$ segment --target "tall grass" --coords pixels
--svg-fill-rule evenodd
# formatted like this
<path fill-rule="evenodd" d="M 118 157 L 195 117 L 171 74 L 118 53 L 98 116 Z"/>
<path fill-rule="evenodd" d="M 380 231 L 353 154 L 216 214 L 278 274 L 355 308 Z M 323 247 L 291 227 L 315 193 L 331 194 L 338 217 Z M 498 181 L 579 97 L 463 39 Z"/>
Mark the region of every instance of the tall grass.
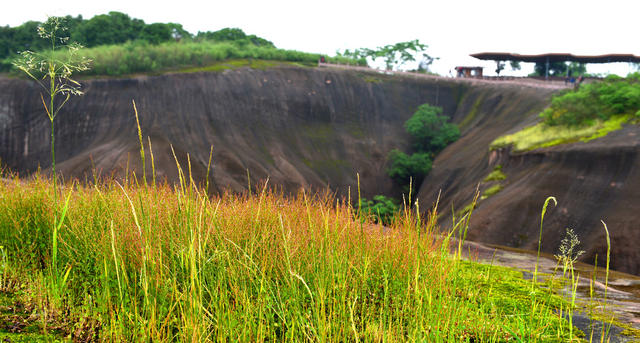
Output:
<path fill-rule="evenodd" d="M 137 186 L 134 180 L 122 185 L 112 182 L 90 185 L 66 184 L 63 191 L 69 196 L 61 226 L 53 233 L 50 225 L 55 209 L 51 207 L 54 191 L 51 181 L 40 176 L 0 184 L 0 239 L 9 269 L 20 270 L 19 277 L 31 298 L 47 316 L 47 324 L 78 339 L 92 337 L 112 341 L 236 341 L 506 341 L 515 337 L 523 341 L 565 341 L 571 338 L 565 321 L 555 311 L 568 304 L 552 294 L 530 306 L 530 285 L 514 270 L 480 266 L 451 256 L 448 239 L 435 236 L 435 211 L 429 218 L 419 218 L 411 211 L 403 211 L 387 229 L 359 220 L 349 202 L 324 195 L 309 195 L 303 192 L 288 198 L 264 186 L 252 194 L 226 194 L 211 199 L 186 176 L 180 186 L 161 184 L 154 187 Z M 64 277 L 57 287 L 47 280 L 50 273 Z"/>

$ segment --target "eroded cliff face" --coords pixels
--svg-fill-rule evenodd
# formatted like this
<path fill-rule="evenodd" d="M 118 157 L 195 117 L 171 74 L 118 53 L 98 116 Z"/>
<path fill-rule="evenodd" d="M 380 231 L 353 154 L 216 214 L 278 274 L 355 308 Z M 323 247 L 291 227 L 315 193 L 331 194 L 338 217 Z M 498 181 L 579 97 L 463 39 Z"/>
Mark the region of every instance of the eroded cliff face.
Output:
<path fill-rule="evenodd" d="M 438 103 L 448 113 L 455 113 L 460 97 L 469 88 L 464 84 L 350 71 L 304 68 L 283 67 L 264 70 L 242 69 L 217 73 L 173 74 L 123 79 L 88 80 L 82 83 L 86 95 L 71 100 L 63 109 L 56 121 L 57 168 L 66 176 L 91 177 L 93 167 L 104 175 L 122 175 L 127 167 L 140 173 L 141 165 L 132 100 L 136 101 L 143 133 L 151 137 L 157 174 L 171 181 L 177 180 L 177 169 L 170 148 L 172 144 L 185 171 L 189 153 L 194 180 L 204 180 L 211 145 L 213 147 L 213 189 L 239 191 L 247 188 L 247 169 L 254 184 L 269 177 L 270 184 L 279 186 L 288 192 L 295 192 L 300 187 L 319 189 L 329 187 L 343 194 L 357 186 L 356 175 L 361 174 L 361 188 L 366 196 L 398 192 L 385 172 L 387 153 L 394 148 L 404 149 L 409 145 L 402 125 L 421 103 Z M 32 82 L 0 78 L 0 159 L 11 168 L 24 173 L 50 166 L 48 124 L 40 103 L 39 89 Z"/>
<path fill-rule="evenodd" d="M 551 203 L 545 216 L 542 243 L 543 251 L 556 254 L 567 228 L 573 229 L 582 243 L 577 249 L 586 251 L 579 260 L 593 264 L 597 253 L 599 267 L 605 264 L 607 245 L 602 220 L 606 221 L 611 237 L 611 268 L 640 275 L 640 250 L 636 247 L 640 238 L 640 161 L 637 156 L 640 149 L 640 127 L 629 125 L 602 138 L 585 143 L 580 142 L 515 154 L 508 148 L 490 152 L 487 146 L 499 135 L 516 131 L 534 122 L 545 101 L 545 94 L 535 92 L 524 98 L 516 97 L 527 103 L 528 111 L 514 111 L 508 106 L 520 106 L 513 102 L 504 102 L 492 111 L 482 111 L 486 116 L 474 122 L 465 130 L 461 139 L 445 149 L 435 160 L 433 170 L 422 185 L 419 194 L 420 204 L 432 204 L 441 190 L 440 210 L 451 212 L 452 203 L 457 210 L 471 203 L 477 185 L 481 194 L 497 182 L 483 182 L 484 178 L 499 164 L 507 178 L 499 182 L 503 188 L 496 194 L 480 201 L 472 214 L 468 238 L 477 241 L 532 250 L 537 250 L 542 207 L 547 197 L 554 196 L 558 202 L 557 208 Z M 441 217 L 450 222 L 450 214 Z M 497 93 L 492 92 L 494 99 Z"/>
<path fill-rule="evenodd" d="M 548 103 L 553 90 L 509 84 L 469 83 L 451 79 L 401 76 L 346 70 L 283 67 L 264 70 L 242 69 L 218 73 L 173 74 L 122 79 L 88 80 L 83 82 L 86 95 L 68 102 L 57 120 L 57 167 L 68 177 L 91 178 L 92 170 L 119 178 L 127 169 L 142 173 L 132 100 L 136 101 L 144 135 L 150 135 L 158 177 L 174 182 L 178 175 L 170 145 L 174 148 L 182 167 L 187 170 L 187 152 L 195 181 L 204 181 L 210 149 L 213 145 L 213 170 L 210 175 L 213 191 L 247 189 L 247 169 L 254 184 L 269 177 L 269 183 L 288 192 L 296 192 L 300 188 L 323 189 L 328 187 L 344 196 L 349 188 L 355 197 L 356 173 L 360 173 L 362 194 L 367 197 L 377 194 L 399 196 L 399 189 L 386 175 L 386 157 L 391 148 L 409 150 L 409 142 L 402 125 L 421 103 L 443 106 L 445 114 L 461 126 L 462 137 L 437 156 L 433 169 L 420 188 L 418 198 L 423 209 L 434 203 L 439 192 L 443 226 L 449 224 L 452 204 L 457 210 L 470 203 L 478 183 L 482 192 L 495 183 L 481 183 L 498 163 L 507 177 L 500 192 L 479 203 L 472 216 L 469 238 L 484 242 L 532 249 L 536 249 L 541 207 L 547 196 L 556 196 L 559 207 L 550 207 L 545 219 L 543 251 L 555 253 L 566 227 L 573 228 L 583 243 L 582 249 L 587 251 L 582 260 L 592 262 L 596 253 L 601 266 L 607 250 L 600 218 L 607 222 L 612 238 L 612 268 L 640 275 L 636 243 L 640 235 L 636 222 L 640 213 L 638 150 L 640 131 L 635 125 L 588 143 L 577 143 L 515 155 L 506 150 L 490 152 L 488 148 L 491 141 L 501 135 L 518 130 L 535 122 L 538 114 Z M 32 82 L 0 78 L 0 161 L 23 174 L 50 166 L 48 123 L 40 103 L 39 89 Z M 147 150 L 147 174 L 151 171 Z"/>

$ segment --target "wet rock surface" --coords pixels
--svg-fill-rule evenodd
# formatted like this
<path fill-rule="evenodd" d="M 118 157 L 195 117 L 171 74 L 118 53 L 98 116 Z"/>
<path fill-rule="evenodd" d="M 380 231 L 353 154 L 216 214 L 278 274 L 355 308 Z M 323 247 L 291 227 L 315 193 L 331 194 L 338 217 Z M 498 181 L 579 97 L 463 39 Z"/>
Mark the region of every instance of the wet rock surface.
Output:
<path fill-rule="evenodd" d="M 628 274 L 609 270 L 609 277 L 608 286 L 605 286 L 606 270 L 582 263 L 577 263 L 574 270 L 579 279 L 576 296 L 577 304 L 584 306 L 594 304 L 596 309 L 602 309 L 604 302 L 605 310 L 613 313 L 618 322 L 640 330 L 640 277 Z M 469 241 L 465 241 L 463 250 L 465 257 L 478 262 L 504 266 L 522 270 L 524 279 L 532 279 L 537 259 L 536 252 L 491 245 Z M 614 324 L 608 323 L 589 317 L 588 310 L 583 307 L 572 314 L 573 324 L 587 335 L 587 341 L 593 331 L 593 342 L 599 342 L 604 328 L 606 333 L 605 338 L 610 338 L 610 342 L 626 342 L 637 341 L 638 337 L 630 336 L 624 327 Z M 554 257 L 543 253 L 538 260 L 538 272 L 541 277 L 562 277 L 562 268 L 558 269 L 558 263 Z M 560 292 L 570 300 L 571 294 L 569 289 L 564 289 Z M 590 285 L 595 269 L 595 281 Z M 590 296 L 592 286 L 595 294 Z"/>

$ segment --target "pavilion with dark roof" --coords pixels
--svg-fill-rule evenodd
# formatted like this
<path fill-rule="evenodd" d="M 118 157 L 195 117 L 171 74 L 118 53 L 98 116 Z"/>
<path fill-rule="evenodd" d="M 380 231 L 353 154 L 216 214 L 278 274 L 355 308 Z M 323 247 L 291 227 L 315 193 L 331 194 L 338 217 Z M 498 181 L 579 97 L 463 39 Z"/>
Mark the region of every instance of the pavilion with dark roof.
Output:
<path fill-rule="evenodd" d="M 567 53 L 552 53 L 533 55 L 524 55 L 511 53 L 489 52 L 471 54 L 471 56 L 482 60 L 507 61 L 512 61 L 538 63 L 545 63 L 546 69 L 545 74 L 545 78 L 548 78 L 550 62 L 563 62 L 594 63 L 610 63 L 617 62 L 640 63 L 640 56 L 636 56 L 632 54 L 617 54 L 595 55 L 575 55 Z"/>

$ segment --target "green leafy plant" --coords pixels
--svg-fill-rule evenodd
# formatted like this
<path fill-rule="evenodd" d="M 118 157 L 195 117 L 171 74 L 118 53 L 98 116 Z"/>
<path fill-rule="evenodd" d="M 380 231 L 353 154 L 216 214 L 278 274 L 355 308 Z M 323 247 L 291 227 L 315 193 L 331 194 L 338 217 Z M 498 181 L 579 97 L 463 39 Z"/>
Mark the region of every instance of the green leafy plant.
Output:
<path fill-rule="evenodd" d="M 432 106 L 428 104 L 422 104 L 410 119 L 406 121 L 404 125 L 405 129 L 410 135 L 413 143 L 413 147 L 416 152 L 412 155 L 408 155 L 396 149 L 392 150 L 388 156 L 390 163 L 388 174 L 395 182 L 401 185 L 407 185 L 411 177 L 419 182 L 415 186 L 419 186 L 420 181 L 428 174 L 431 169 L 432 163 L 431 158 L 449 144 L 458 139 L 460 135 L 459 130 L 455 124 L 447 123 L 448 117 L 440 115 L 443 112 L 441 107 Z"/>
<path fill-rule="evenodd" d="M 346 50 L 340 55 L 343 56 L 350 57 L 356 60 L 365 60 L 370 57 L 373 61 L 379 58 L 383 59 L 385 64 L 386 70 L 391 70 L 399 67 L 408 62 L 415 61 L 416 55 L 421 54 L 422 60 L 420 64 L 422 69 L 427 70 L 429 66 L 434 60 L 439 59 L 430 56 L 424 52 L 429 45 L 421 44 L 418 39 L 410 41 L 402 42 L 387 45 L 373 49 L 363 48 L 351 50 Z"/>
<path fill-rule="evenodd" d="M 408 185 L 411 177 L 415 180 L 419 180 L 428 174 L 432 166 L 432 162 L 428 153 L 417 153 L 409 155 L 394 148 L 389 154 L 390 166 L 387 171 L 389 176 L 397 183 L 400 185 Z"/>
<path fill-rule="evenodd" d="M 421 152 L 426 152 L 437 153 L 446 147 L 450 143 L 455 141 L 459 138 L 460 134 L 458 127 L 454 124 L 448 122 L 448 118 L 442 115 L 442 108 L 423 103 L 417 110 L 411 118 L 405 122 L 404 126 L 407 132 L 411 135 L 414 149 Z"/>
<path fill-rule="evenodd" d="M 593 125 L 596 120 L 604 121 L 616 115 L 623 115 L 627 114 L 637 116 L 640 111 L 640 73 L 635 73 L 623 78 L 613 75 L 600 82 L 589 83 L 581 86 L 577 91 L 570 91 L 554 96 L 550 106 L 539 115 L 547 126 L 580 126 Z"/>
<path fill-rule="evenodd" d="M 374 222 L 390 225 L 394 217 L 398 212 L 399 206 L 393 199 L 380 195 L 375 195 L 372 200 L 362 199 L 361 204 L 360 214 L 372 218 Z"/>

